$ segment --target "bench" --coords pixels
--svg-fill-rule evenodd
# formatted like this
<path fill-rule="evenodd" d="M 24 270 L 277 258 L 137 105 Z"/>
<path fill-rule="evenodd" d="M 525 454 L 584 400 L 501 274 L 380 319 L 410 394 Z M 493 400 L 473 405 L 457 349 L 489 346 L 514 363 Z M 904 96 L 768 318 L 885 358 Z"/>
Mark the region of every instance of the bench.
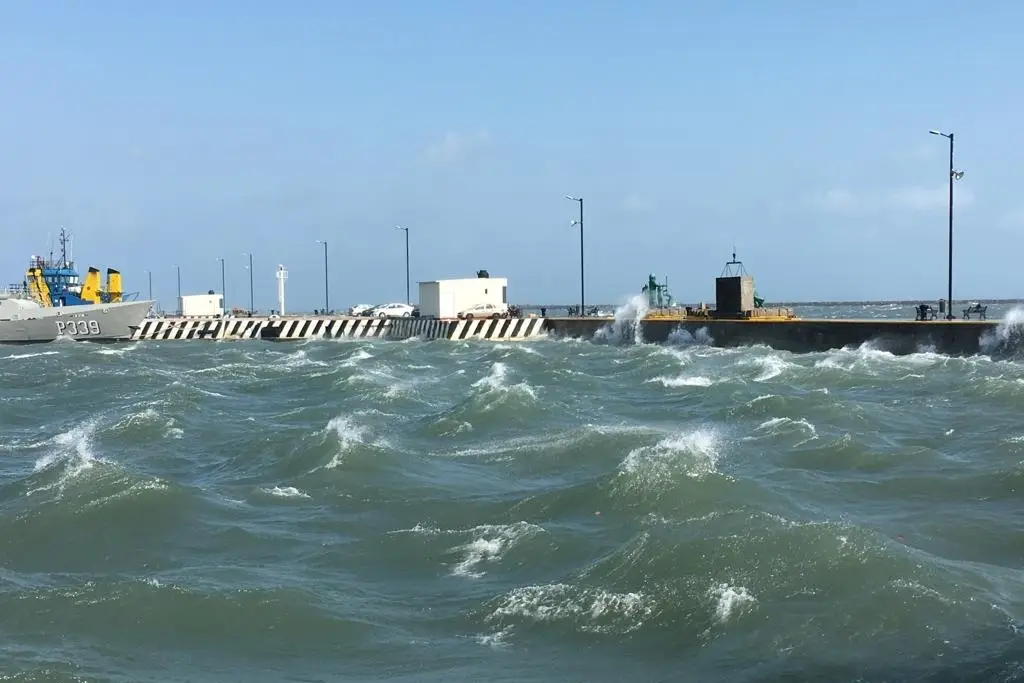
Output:
<path fill-rule="evenodd" d="M 983 306 L 981 304 L 975 303 L 963 309 L 963 319 L 966 320 L 970 319 L 971 314 L 978 314 L 979 320 L 986 320 L 987 305 Z"/>

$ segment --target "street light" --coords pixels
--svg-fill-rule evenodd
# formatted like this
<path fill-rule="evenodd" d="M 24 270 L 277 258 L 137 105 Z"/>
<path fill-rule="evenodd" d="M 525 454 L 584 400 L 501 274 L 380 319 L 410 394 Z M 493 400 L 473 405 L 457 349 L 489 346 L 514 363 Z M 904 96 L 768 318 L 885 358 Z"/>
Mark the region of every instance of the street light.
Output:
<path fill-rule="evenodd" d="M 580 286 L 581 290 L 580 295 L 580 316 L 585 316 L 584 299 L 584 244 L 583 221 L 583 198 L 566 195 L 565 198 L 579 203 L 579 218 L 571 222 L 571 226 L 579 225 L 580 231 Z"/>
<path fill-rule="evenodd" d="M 409 228 L 396 225 L 395 227 L 397 230 L 401 230 L 405 232 L 405 250 L 406 272 L 406 292 L 407 304 L 410 304 L 410 281 L 409 258 Z"/>
<path fill-rule="evenodd" d="M 962 178 L 965 172 L 954 170 L 954 132 L 946 133 L 936 130 L 929 130 L 930 134 L 942 136 L 949 140 L 949 173 L 948 186 L 949 190 L 948 211 L 948 265 L 947 320 L 953 320 L 952 280 L 953 274 L 953 207 L 954 201 L 953 184 L 954 180 Z"/>
<path fill-rule="evenodd" d="M 227 308 L 226 306 L 225 277 L 225 259 L 222 257 L 217 257 L 221 264 L 222 278 L 222 315 L 226 312 Z"/>
<path fill-rule="evenodd" d="M 181 278 L 180 265 L 176 265 L 177 275 L 177 283 L 178 311 L 178 315 L 182 315 L 181 298 Z"/>
<path fill-rule="evenodd" d="M 250 307 L 249 311 L 251 316 L 254 312 L 254 299 L 253 276 L 253 270 L 252 253 L 243 253 L 242 256 L 248 256 L 249 262 L 247 269 L 249 270 L 250 276 Z"/>
<path fill-rule="evenodd" d="M 152 271 L 146 270 L 148 277 L 148 298 L 151 302 L 153 300 L 152 289 Z"/>
<path fill-rule="evenodd" d="M 329 312 L 329 299 L 328 276 L 328 244 L 326 240 L 316 240 L 318 244 L 322 244 L 324 252 L 324 276 L 325 298 L 325 313 Z"/>

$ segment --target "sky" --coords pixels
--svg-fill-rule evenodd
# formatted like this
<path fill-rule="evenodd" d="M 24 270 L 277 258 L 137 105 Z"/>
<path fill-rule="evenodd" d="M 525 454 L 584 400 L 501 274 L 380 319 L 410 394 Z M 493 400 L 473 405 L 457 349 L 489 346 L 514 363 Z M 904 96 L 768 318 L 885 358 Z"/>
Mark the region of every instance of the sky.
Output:
<path fill-rule="evenodd" d="M 929 129 L 955 132 L 955 167 L 966 172 L 955 184 L 954 299 L 1024 297 L 1015 256 L 1024 250 L 1024 195 L 1017 171 L 1024 147 L 1018 128 L 1024 106 L 1023 2 L 865 1 L 850 3 L 790 0 L 767 2 L 548 0 L 303 0 L 5 1 L 0 6 L 0 282 L 21 282 L 30 255 L 46 253 L 62 225 L 73 233 L 77 266 L 121 269 L 127 290 L 147 296 L 150 271 L 154 298 L 173 311 L 178 266 L 184 294 L 220 290 L 223 257 L 228 305 L 249 306 L 248 256 L 253 253 L 256 308 L 276 306 L 275 268 L 288 268 L 287 308 L 307 311 L 324 305 L 323 239 L 327 241 L 331 308 L 405 300 L 405 247 L 399 224 L 409 228 L 413 300 L 418 281 L 473 276 L 479 268 L 508 279 L 513 304 L 572 303 L 579 300 L 580 233 L 568 194 L 584 197 L 586 300 L 614 304 L 635 295 L 652 272 L 683 302 L 713 301 L 715 280 L 734 248 L 766 300 L 939 299 L 947 287 L 948 142 Z"/>

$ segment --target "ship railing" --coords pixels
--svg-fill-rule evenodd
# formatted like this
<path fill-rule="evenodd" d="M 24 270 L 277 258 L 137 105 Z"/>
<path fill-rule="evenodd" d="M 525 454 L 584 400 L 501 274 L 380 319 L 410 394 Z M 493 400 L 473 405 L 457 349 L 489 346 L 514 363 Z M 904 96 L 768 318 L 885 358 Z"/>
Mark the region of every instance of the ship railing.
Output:
<path fill-rule="evenodd" d="M 10 284 L 0 290 L 0 294 L 7 297 L 18 296 L 28 296 L 29 290 L 27 286 L 22 284 Z"/>

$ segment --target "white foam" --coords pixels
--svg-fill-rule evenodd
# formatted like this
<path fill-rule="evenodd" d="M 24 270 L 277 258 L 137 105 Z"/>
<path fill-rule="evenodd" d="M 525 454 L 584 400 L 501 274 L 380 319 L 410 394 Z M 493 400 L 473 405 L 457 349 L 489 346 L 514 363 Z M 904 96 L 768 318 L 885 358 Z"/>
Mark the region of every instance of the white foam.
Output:
<path fill-rule="evenodd" d="M 691 431 L 673 435 L 662 439 L 652 446 L 644 446 L 632 449 L 620 465 L 620 472 L 645 489 L 659 489 L 672 479 L 675 472 L 681 469 L 688 477 L 701 478 L 715 471 L 720 455 L 720 438 L 713 429 L 700 428 Z"/>
<path fill-rule="evenodd" d="M 687 376 L 671 377 L 664 376 L 645 381 L 647 383 L 658 383 L 667 388 L 690 387 L 708 387 L 714 383 L 710 378 L 702 376 Z"/>
<path fill-rule="evenodd" d="M 710 587 L 709 596 L 714 602 L 714 618 L 720 623 L 725 623 L 733 617 L 749 611 L 757 601 L 747 588 L 742 586 L 734 586 L 727 583 L 720 583 Z"/>
<path fill-rule="evenodd" d="M 279 486 L 275 486 L 271 488 L 261 488 L 262 491 L 272 496 L 284 498 L 311 498 L 308 494 L 294 487 L 288 486 L 283 487 Z"/>
<path fill-rule="evenodd" d="M 758 425 L 754 431 L 764 433 L 768 435 L 773 436 L 795 431 L 805 434 L 807 437 L 795 445 L 799 445 L 818 438 L 816 427 L 804 418 L 795 419 L 787 417 L 776 417 L 767 420 Z M 758 438 L 756 436 L 747 438 Z"/>
<path fill-rule="evenodd" d="M 329 421 L 324 432 L 331 433 L 338 439 L 338 450 L 332 457 L 329 463 L 322 468 L 326 469 L 333 469 L 341 465 L 348 451 L 356 446 L 364 443 L 368 432 L 367 428 L 358 424 L 348 416 L 336 416 Z"/>
<path fill-rule="evenodd" d="M 481 564 L 498 562 L 508 550 L 524 540 L 544 532 L 543 528 L 523 521 L 508 525 L 483 525 L 473 528 L 469 533 L 473 536 L 472 540 L 453 549 L 461 554 L 462 558 L 452 569 L 452 574 L 477 578 L 486 573 L 480 569 Z"/>
<path fill-rule="evenodd" d="M 512 384 L 508 380 L 509 371 L 507 365 L 499 360 L 492 364 L 489 374 L 473 382 L 471 386 L 476 389 L 481 390 L 483 394 L 510 394 L 515 393 L 533 400 L 537 398 L 536 390 L 528 383 L 524 381 Z M 489 410 L 496 405 L 492 403 L 485 406 L 482 410 Z"/>
<path fill-rule="evenodd" d="M 57 488 L 58 496 L 62 494 L 68 484 L 80 475 L 94 467 L 95 463 L 102 460 L 95 455 L 92 446 L 92 440 L 98 426 L 98 419 L 92 419 L 79 424 L 67 431 L 56 435 L 46 443 L 52 447 L 49 451 L 35 461 L 34 472 L 38 473 L 63 464 L 65 469 L 55 482 L 26 491 L 25 496 Z"/>
<path fill-rule="evenodd" d="M 564 621 L 571 622 L 579 631 L 601 633 L 629 633 L 639 629 L 654 610 L 655 602 L 643 592 L 618 593 L 598 588 L 580 588 L 565 584 L 553 584 L 528 586 L 517 588 L 506 594 L 497 608 L 486 619 L 500 622 L 512 619 L 525 619 L 537 622 L 549 622 Z"/>
<path fill-rule="evenodd" d="M 44 356 L 55 355 L 61 353 L 57 351 L 44 351 L 42 352 L 14 353 L 1 358 L 4 360 L 10 360 L 31 358 Z"/>

